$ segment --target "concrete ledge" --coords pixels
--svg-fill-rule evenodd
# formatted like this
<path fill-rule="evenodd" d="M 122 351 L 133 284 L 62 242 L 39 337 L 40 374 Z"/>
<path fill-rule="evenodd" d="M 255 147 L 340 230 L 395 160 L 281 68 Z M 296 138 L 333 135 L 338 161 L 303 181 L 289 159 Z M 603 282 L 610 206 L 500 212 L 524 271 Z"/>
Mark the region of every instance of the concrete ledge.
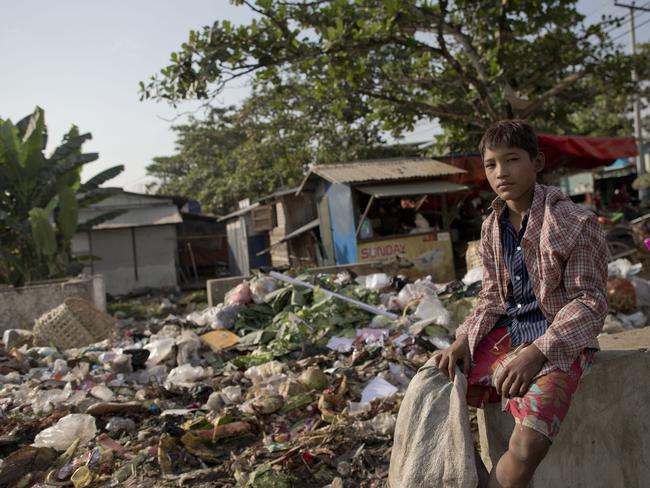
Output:
<path fill-rule="evenodd" d="M 78 297 L 89 301 L 102 311 L 106 311 L 106 302 L 104 282 L 101 275 L 91 276 L 46 282 L 17 288 L 7 287 L 0 288 L 0 332 L 13 328 L 32 329 L 35 320 L 44 313 L 61 304 L 65 298 Z"/>
<path fill-rule="evenodd" d="M 650 477 L 650 354 L 647 350 L 599 351 L 590 372 L 584 377 L 575 395 L 569 412 L 549 453 L 538 469 L 529 488 L 631 488 L 648 486 Z M 481 448 L 481 457 L 489 470 L 506 450 L 514 422 L 510 415 L 500 411 L 500 405 L 494 404 L 478 413 Z M 650 337 L 649 327 L 642 337 Z"/>

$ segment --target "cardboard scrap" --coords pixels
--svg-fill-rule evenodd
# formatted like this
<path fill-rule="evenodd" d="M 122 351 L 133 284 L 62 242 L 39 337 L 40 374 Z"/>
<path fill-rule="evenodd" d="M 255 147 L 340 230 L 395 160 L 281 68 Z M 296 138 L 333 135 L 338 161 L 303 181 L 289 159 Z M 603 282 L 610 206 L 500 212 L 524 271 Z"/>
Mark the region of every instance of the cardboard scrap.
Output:
<path fill-rule="evenodd" d="M 213 351 L 217 352 L 230 347 L 238 343 L 240 339 L 239 336 L 225 329 L 218 329 L 199 336 L 201 341 L 208 345 Z"/>

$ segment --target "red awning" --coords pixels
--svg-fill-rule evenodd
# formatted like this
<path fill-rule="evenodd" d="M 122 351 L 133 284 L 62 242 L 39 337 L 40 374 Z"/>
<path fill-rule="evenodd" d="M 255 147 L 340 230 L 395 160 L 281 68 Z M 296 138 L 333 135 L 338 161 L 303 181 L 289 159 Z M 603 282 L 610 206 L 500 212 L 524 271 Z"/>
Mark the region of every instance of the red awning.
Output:
<path fill-rule="evenodd" d="M 540 151 L 544 153 L 546 160 L 544 172 L 552 171 L 560 167 L 566 167 L 576 169 L 591 169 L 609 165 L 619 158 L 624 158 L 638 155 L 637 146 L 633 137 L 601 137 L 561 136 L 545 134 L 538 134 Z M 437 159 L 467 171 L 466 174 L 450 176 L 449 180 L 460 184 L 475 185 L 483 186 L 488 189 L 482 162 L 479 154 L 461 156 L 441 157 Z"/>
<path fill-rule="evenodd" d="M 552 170 L 560 166 L 567 166 L 572 168 L 591 169 L 601 166 L 607 166 L 619 158 L 624 158 L 638 155 L 637 145 L 633 137 L 593 137 L 571 136 L 561 136 L 545 134 L 539 134 L 538 138 L 541 151 L 546 155 L 546 171 Z"/>

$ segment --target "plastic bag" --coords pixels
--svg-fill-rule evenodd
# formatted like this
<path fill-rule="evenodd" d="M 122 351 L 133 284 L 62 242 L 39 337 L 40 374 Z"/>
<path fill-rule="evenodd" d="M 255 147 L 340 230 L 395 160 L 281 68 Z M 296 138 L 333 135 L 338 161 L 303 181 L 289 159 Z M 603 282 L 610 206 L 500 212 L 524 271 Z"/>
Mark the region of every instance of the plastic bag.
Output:
<path fill-rule="evenodd" d="M 205 407 L 214 412 L 219 412 L 226 406 L 238 404 L 242 402 L 242 390 L 240 386 L 229 386 L 217 392 L 213 392 L 208 398 Z"/>
<path fill-rule="evenodd" d="M 48 414 L 52 412 L 55 406 L 64 402 L 71 396 L 72 390 L 71 383 L 68 382 L 63 389 L 42 390 L 37 392 L 31 402 L 33 411 L 37 413 L 44 413 Z"/>
<path fill-rule="evenodd" d="M 437 295 L 434 289 L 417 282 L 412 284 L 408 284 L 398 293 L 397 300 L 401 308 L 404 309 L 408 305 L 418 301 L 426 297 L 432 297 Z"/>
<path fill-rule="evenodd" d="M 377 290 L 381 290 L 387 288 L 391 285 L 391 278 L 387 274 L 383 273 L 376 273 L 365 276 L 360 276 L 356 278 L 357 284 L 368 289 Z"/>
<path fill-rule="evenodd" d="M 241 305 L 245 305 L 251 303 L 253 299 L 251 294 L 251 290 L 248 282 L 246 280 L 231 290 L 226 294 L 224 302 L 227 305 L 237 304 Z"/>
<path fill-rule="evenodd" d="M 639 273 L 642 268 L 642 264 L 638 263 L 633 265 L 628 259 L 620 258 L 608 264 L 608 277 L 616 277 L 629 278 Z"/>
<path fill-rule="evenodd" d="M 451 322 L 451 314 L 437 297 L 433 296 L 427 296 L 421 300 L 414 314 L 417 319 L 431 319 L 436 324 L 445 327 L 449 326 Z"/>
<path fill-rule="evenodd" d="M 396 424 L 396 416 L 388 412 L 383 412 L 368 420 L 364 421 L 357 421 L 354 426 L 363 433 L 367 435 L 368 434 L 392 435 Z"/>
<path fill-rule="evenodd" d="M 352 277 L 349 271 L 342 271 L 337 274 L 335 279 L 334 280 L 335 283 L 340 286 L 345 286 L 351 283 L 352 279 Z"/>
<path fill-rule="evenodd" d="M 140 370 L 135 371 L 130 377 L 130 379 L 138 384 L 145 385 L 149 384 L 151 382 L 160 383 L 167 377 L 168 373 L 168 368 L 164 365 L 159 365 L 155 366 L 150 366 L 146 369 Z"/>
<path fill-rule="evenodd" d="M 254 366 L 249 368 L 245 371 L 244 376 L 252 381 L 254 385 L 261 384 L 276 376 L 283 374 L 284 370 L 284 365 L 278 361 L 273 360 L 258 366 Z"/>
<path fill-rule="evenodd" d="M 391 311 L 397 311 L 402 308 L 398 298 L 398 294 L 393 292 L 389 293 L 384 293 L 380 294 L 380 300 L 381 304 L 386 310 Z"/>
<path fill-rule="evenodd" d="M 617 314 L 617 318 L 623 322 L 627 328 L 640 328 L 645 326 L 647 322 L 647 317 L 643 312 L 639 311 L 632 314 L 626 315 L 621 313 Z"/>
<path fill-rule="evenodd" d="M 398 392 L 398 388 L 391 384 L 381 377 L 376 377 L 370 381 L 362 391 L 361 403 L 364 404 L 370 403 L 372 400 L 382 398 L 388 398 Z"/>
<path fill-rule="evenodd" d="M 194 312 L 187 316 L 187 320 L 195 323 L 200 326 L 204 326 L 208 325 L 214 329 L 232 329 L 237 319 L 239 313 L 245 306 L 238 304 L 224 305 L 226 304 L 220 304 L 215 307 L 206 308 L 203 312 Z"/>
<path fill-rule="evenodd" d="M 255 304 L 259 304 L 264 303 L 266 295 L 274 291 L 278 288 L 278 282 L 273 278 L 265 276 L 252 280 L 250 284 L 250 290 L 252 298 Z"/>
<path fill-rule="evenodd" d="M 175 339 L 171 338 L 164 338 L 162 339 L 155 340 L 146 345 L 143 349 L 148 350 L 150 353 L 147 364 L 152 366 L 161 363 L 171 357 L 173 353 L 173 349 L 176 343 Z"/>
<path fill-rule="evenodd" d="M 403 387 L 409 386 L 408 385 L 415 374 L 415 372 L 403 365 L 396 363 L 389 363 L 389 367 L 390 377 L 393 381 L 393 383 L 396 383 Z"/>
<path fill-rule="evenodd" d="M 44 430 L 36 435 L 33 446 L 38 447 L 51 447 L 60 451 L 64 451 L 69 448 L 76 438 L 80 438 L 80 444 L 83 445 L 95 438 L 97 431 L 94 417 L 87 414 L 69 414 L 59 420 L 55 425 Z"/>
<path fill-rule="evenodd" d="M 448 338 L 436 336 L 431 336 L 429 337 L 428 338 L 429 342 L 434 345 L 437 349 L 441 350 L 445 350 L 451 346 L 451 343 Z"/>
<path fill-rule="evenodd" d="M 177 359 L 177 365 L 191 364 L 193 366 L 199 365 L 200 359 L 198 352 L 201 345 L 201 342 L 197 334 L 191 331 L 185 330 L 176 338 L 176 345 L 178 346 Z"/>
<path fill-rule="evenodd" d="M 171 370 L 164 384 L 165 388 L 169 390 L 179 387 L 190 388 L 196 384 L 200 380 L 206 377 L 207 373 L 206 369 L 200 366 L 191 366 L 190 364 L 186 364 L 177 367 Z"/>
<path fill-rule="evenodd" d="M 464 285 L 469 286 L 477 282 L 482 281 L 483 277 L 483 267 L 476 267 L 467 271 L 466 275 L 463 277 L 462 281 Z"/>
<path fill-rule="evenodd" d="M 634 287 L 636 292 L 636 296 L 637 306 L 646 307 L 650 307 L 650 281 L 634 276 L 629 278 Z"/>
<path fill-rule="evenodd" d="M 615 316 L 611 314 L 608 314 L 605 319 L 602 331 L 603 333 L 612 334 L 622 332 L 625 330 L 625 326 L 623 322 Z"/>

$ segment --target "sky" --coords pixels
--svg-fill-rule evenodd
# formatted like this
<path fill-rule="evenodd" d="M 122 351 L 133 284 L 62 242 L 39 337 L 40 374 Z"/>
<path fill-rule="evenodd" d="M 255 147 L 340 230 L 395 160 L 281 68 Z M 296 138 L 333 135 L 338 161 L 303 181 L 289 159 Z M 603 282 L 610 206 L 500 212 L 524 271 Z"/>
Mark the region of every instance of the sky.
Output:
<path fill-rule="evenodd" d="M 247 23 L 253 17 L 246 8 L 232 6 L 228 0 L 114 0 L 109 2 L 97 0 L 0 0 L 0 44 L 3 54 L 3 69 L 0 78 L 0 117 L 16 121 L 32 112 L 37 105 L 44 109 L 50 135 L 48 151 L 53 150 L 73 123 L 83 132 L 91 132 L 94 138 L 84 145 L 84 152 L 99 152 L 99 160 L 84 167 L 82 177 L 86 179 L 104 169 L 117 164 L 125 164 L 126 170 L 108 184 L 132 191 L 144 191 L 146 183 L 151 181 L 144 170 L 154 157 L 173 154 L 175 137 L 170 126 L 182 121 L 184 113 L 195 111 L 199 104 L 185 103 L 173 109 L 163 102 L 139 101 L 138 83 L 145 80 L 168 64 L 170 55 L 186 40 L 191 29 L 197 30 L 215 20 L 227 19 L 236 24 Z M 588 22 L 597 22 L 603 14 L 625 14 L 625 10 L 614 6 L 612 0 L 579 0 L 577 9 L 588 16 Z M 244 82 L 225 90 L 218 102 L 226 105 L 237 104 L 249 91 Z M 410 141 L 424 141 L 431 138 L 436 129 L 435 124 L 421 124 L 406 139 Z M 650 40 L 650 23 L 639 28 L 638 43 Z M 639 16 L 637 25 L 650 18 L 650 12 Z M 625 35 L 618 40 L 628 46 L 630 35 Z M 627 24 L 612 34 L 624 34 L 628 29 Z"/>

